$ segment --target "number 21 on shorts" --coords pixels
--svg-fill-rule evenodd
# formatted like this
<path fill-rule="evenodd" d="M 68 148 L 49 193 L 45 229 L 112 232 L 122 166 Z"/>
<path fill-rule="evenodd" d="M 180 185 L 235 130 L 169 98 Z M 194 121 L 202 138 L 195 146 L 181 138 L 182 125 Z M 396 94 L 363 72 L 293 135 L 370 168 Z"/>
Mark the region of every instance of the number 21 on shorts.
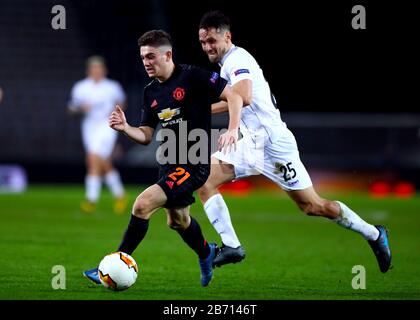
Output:
<path fill-rule="evenodd" d="M 185 170 L 185 169 L 181 167 L 177 167 L 174 172 L 171 173 L 167 176 L 171 179 L 178 185 L 180 185 L 186 180 L 190 177 L 190 173 Z"/>

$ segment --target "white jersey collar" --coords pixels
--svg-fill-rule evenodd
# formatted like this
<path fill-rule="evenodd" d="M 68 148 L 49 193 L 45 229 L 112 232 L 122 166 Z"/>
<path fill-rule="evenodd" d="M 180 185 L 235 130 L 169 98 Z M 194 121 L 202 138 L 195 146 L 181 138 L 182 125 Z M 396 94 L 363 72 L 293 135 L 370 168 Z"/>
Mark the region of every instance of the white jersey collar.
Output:
<path fill-rule="evenodd" d="M 226 53 L 223 57 L 221 61 L 220 63 L 219 61 L 219 66 L 222 67 L 224 63 L 227 58 L 236 48 L 236 47 L 232 42 L 231 48 Z"/>
<path fill-rule="evenodd" d="M 107 79 L 107 77 L 105 77 L 101 79 L 99 80 L 101 81 L 95 82 L 95 80 L 93 78 L 89 77 L 87 77 L 88 81 L 93 84 L 96 85 L 98 85 L 104 83 Z"/>

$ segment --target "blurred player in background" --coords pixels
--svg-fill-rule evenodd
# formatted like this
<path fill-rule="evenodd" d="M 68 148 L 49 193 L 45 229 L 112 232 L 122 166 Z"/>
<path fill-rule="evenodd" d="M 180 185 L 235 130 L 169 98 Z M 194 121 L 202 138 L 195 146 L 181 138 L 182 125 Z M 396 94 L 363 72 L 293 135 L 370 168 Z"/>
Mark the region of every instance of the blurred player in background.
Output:
<path fill-rule="evenodd" d="M 221 99 L 229 101 L 229 130 L 221 136 L 220 145 L 224 151 L 237 143 L 239 123 L 243 103 L 241 97 L 226 86 L 227 82 L 216 73 L 207 71 L 193 66 L 175 64 L 173 58 L 171 36 L 163 30 L 152 30 L 142 35 L 139 40 L 140 54 L 145 69 L 149 77 L 154 79 L 144 89 L 143 106 L 141 110 L 141 119 L 139 128 L 128 125 L 123 111 L 117 106 L 110 116 L 109 125 L 114 129 L 123 133 L 136 142 L 147 145 L 151 142 L 156 128 L 159 122 L 165 130 L 170 130 L 176 140 L 169 142 L 176 146 L 171 156 L 175 156 L 172 162 L 159 163 L 159 180 L 141 193 L 136 199 L 128 227 L 118 250 L 131 255 L 146 235 L 151 217 L 159 208 L 165 208 L 168 226 L 177 231 L 187 245 L 198 255 L 201 272 L 201 286 L 207 286 L 212 278 L 212 262 L 218 250 L 216 244 L 210 244 L 205 240 L 198 222 L 190 214 L 190 206 L 195 200 L 192 193 L 204 184 L 210 172 L 210 153 L 211 105 Z M 207 150 L 200 150 L 207 155 L 197 162 L 193 159 L 182 160 L 180 142 L 186 141 L 190 133 L 199 131 L 203 133 L 206 142 L 203 147 Z M 96 283 L 100 284 L 98 268 L 83 272 L 86 277 Z M 196 143 L 191 141 L 186 150 L 187 155 Z"/>
<path fill-rule="evenodd" d="M 222 247 L 214 262 L 215 266 L 238 262 L 245 258 L 245 253 L 232 225 L 229 212 L 225 202 L 217 189 L 221 184 L 252 175 L 262 174 L 280 186 L 296 203 L 300 209 L 308 215 L 326 217 L 344 227 L 357 232 L 365 238 L 373 250 L 381 271 L 386 273 L 391 263 L 391 256 L 386 229 L 382 226 L 375 226 L 367 223 L 343 203 L 321 198 L 314 189 L 309 175 L 300 159 L 295 137 L 282 120 L 275 101 L 261 69 L 255 59 L 245 50 L 232 44 L 229 18 L 220 11 L 207 12 L 202 18 L 199 27 L 199 40 L 210 61 L 220 65 L 222 78 L 226 79 L 235 92 L 240 94 L 244 102 L 240 128 L 243 138 L 239 140 L 237 150 L 226 155 L 218 151 L 212 155 L 212 166 L 210 176 L 206 183 L 198 192 L 208 218 L 222 239 Z M 212 113 L 226 112 L 227 108 L 226 102 L 222 101 L 212 106 Z"/>
<path fill-rule="evenodd" d="M 86 78 L 77 82 L 73 87 L 71 93 L 71 100 L 69 104 L 69 109 L 72 114 L 82 114 L 83 118 L 81 126 L 83 143 L 86 153 L 87 174 L 85 178 L 85 200 L 81 205 L 81 209 L 85 212 L 89 213 L 94 211 L 100 195 L 103 179 L 115 199 L 114 206 L 114 211 L 119 214 L 125 211 L 127 202 L 122 182 L 119 173 L 114 167 L 111 160 L 111 156 L 117 139 L 117 133 L 108 126 L 108 118 L 116 104 L 124 105 L 125 101 L 125 95 L 121 85 L 117 82 L 106 77 L 107 70 L 104 58 L 99 56 L 92 56 L 86 61 L 87 74 Z"/>

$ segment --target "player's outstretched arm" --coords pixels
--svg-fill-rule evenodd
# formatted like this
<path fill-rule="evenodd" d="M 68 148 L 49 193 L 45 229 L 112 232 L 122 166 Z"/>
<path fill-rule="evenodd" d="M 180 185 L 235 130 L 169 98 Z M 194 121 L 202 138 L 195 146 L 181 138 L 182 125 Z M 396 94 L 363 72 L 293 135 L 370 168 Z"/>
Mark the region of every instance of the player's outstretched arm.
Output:
<path fill-rule="evenodd" d="M 243 103 L 243 107 L 245 107 L 251 104 L 252 98 L 252 81 L 248 79 L 243 79 L 237 83 L 231 88 L 242 97 Z M 219 101 L 219 102 L 212 104 L 212 114 L 216 114 L 221 113 L 228 112 L 228 103 L 225 101 Z"/>
<path fill-rule="evenodd" d="M 232 147 L 236 150 L 236 143 L 238 139 L 238 132 L 240 121 L 242 108 L 243 104 L 243 100 L 241 96 L 235 92 L 230 87 L 226 86 L 222 93 L 220 97 L 222 100 L 226 101 L 228 105 L 229 115 L 229 122 L 228 131 L 219 137 L 219 150 L 223 150 L 223 152 L 230 152 Z"/>
<path fill-rule="evenodd" d="M 216 114 L 228 112 L 228 105 L 226 101 L 219 101 L 219 102 L 212 104 L 211 108 L 212 112 L 212 114 Z"/>
<path fill-rule="evenodd" d="M 135 127 L 130 126 L 127 122 L 125 115 L 123 111 L 118 104 L 115 109 L 111 114 L 109 118 L 109 126 L 113 129 L 117 131 L 122 132 L 126 135 L 131 139 L 138 143 L 143 144 L 149 144 L 151 141 L 153 136 L 154 130 L 153 128 L 147 126 Z"/>
<path fill-rule="evenodd" d="M 252 81 L 249 79 L 243 79 L 233 85 L 233 90 L 241 96 L 243 101 L 243 106 L 245 107 L 251 104 L 252 100 Z"/>
<path fill-rule="evenodd" d="M 68 107 L 68 113 L 72 115 L 76 115 L 85 114 L 90 112 L 92 108 L 91 105 L 87 104 L 80 104 L 76 105 L 71 103 Z"/>

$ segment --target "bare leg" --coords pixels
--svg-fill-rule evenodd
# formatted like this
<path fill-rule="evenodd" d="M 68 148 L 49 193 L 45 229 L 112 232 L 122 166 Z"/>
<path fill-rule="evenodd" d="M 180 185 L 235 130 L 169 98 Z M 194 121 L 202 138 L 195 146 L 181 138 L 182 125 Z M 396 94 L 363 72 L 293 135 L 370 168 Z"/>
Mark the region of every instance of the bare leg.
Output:
<path fill-rule="evenodd" d="M 224 183 L 232 181 L 235 177 L 235 173 L 233 165 L 223 162 L 211 156 L 211 171 L 209 176 L 205 184 L 198 190 L 198 194 L 201 201 L 203 205 L 214 195 L 219 194 L 218 187 Z"/>
<path fill-rule="evenodd" d="M 136 199 L 134 203 L 132 213 L 129 224 L 123 238 L 122 242 L 117 250 L 131 255 L 146 235 L 151 215 L 164 205 L 167 199 L 166 195 L 159 185 L 154 184 L 142 192 Z"/>
<path fill-rule="evenodd" d="M 375 226 L 366 222 L 343 203 L 338 201 L 332 201 L 320 198 L 316 193 L 312 187 L 306 189 L 297 191 L 289 191 L 288 194 L 297 204 L 302 211 L 309 215 L 326 217 L 332 220 L 344 228 L 350 229 L 362 235 L 367 240 L 375 255 L 381 272 L 385 273 L 390 269 L 391 263 L 391 253 L 388 241 L 388 233 L 384 226 Z"/>
<path fill-rule="evenodd" d="M 359 233 L 367 240 L 376 240 L 379 235 L 378 229 L 374 226 L 366 222 L 344 204 L 338 201 L 331 201 L 320 197 L 315 191 L 313 187 L 309 187 L 309 188 L 302 190 L 287 191 L 288 195 L 292 198 L 301 210 L 306 214 L 312 216 L 319 216 L 328 218 L 340 225 Z"/>

